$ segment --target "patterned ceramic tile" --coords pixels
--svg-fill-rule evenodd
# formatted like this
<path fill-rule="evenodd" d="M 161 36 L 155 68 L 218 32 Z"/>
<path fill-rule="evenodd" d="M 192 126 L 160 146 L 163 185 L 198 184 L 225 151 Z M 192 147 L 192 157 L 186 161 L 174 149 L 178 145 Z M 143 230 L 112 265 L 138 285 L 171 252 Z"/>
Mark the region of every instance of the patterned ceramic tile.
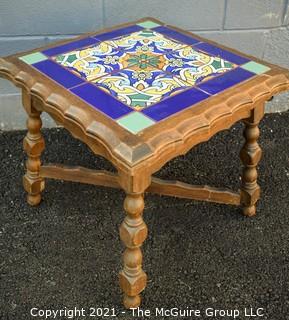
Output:
<path fill-rule="evenodd" d="M 233 69 L 233 68 L 237 66 L 233 64 L 218 57 L 214 57 L 199 51 L 194 50 L 192 47 L 188 46 L 180 50 L 164 55 L 165 61 L 162 68 L 163 70 L 179 76 L 182 80 L 192 85 L 200 83 L 203 81 Z"/>
<path fill-rule="evenodd" d="M 119 51 L 105 42 L 103 42 L 95 46 L 66 53 L 53 57 L 53 60 L 69 69 L 74 73 L 88 81 L 93 81 L 98 78 L 110 73 L 117 71 L 130 65 L 129 58 L 131 56 Z"/>
<path fill-rule="evenodd" d="M 201 42 L 198 38 L 185 33 L 148 20 L 136 24 L 76 40 L 38 52 L 33 52 L 18 58 L 65 88 L 84 101 L 116 122 L 130 132 L 136 134 L 162 120 L 196 104 L 220 92 L 249 79 L 258 74 L 267 72 L 271 68 L 230 51 L 209 43 Z"/>
<path fill-rule="evenodd" d="M 238 55 L 234 53 L 229 51 L 222 48 L 217 47 L 211 44 L 202 42 L 195 45 L 194 44 L 194 48 L 197 50 L 200 50 L 208 53 L 211 55 L 220 57 L 226 60 L 239 65 L 247 62 L 250 61 L 249 59 Z"/>
<path fill-rule="evenodd" d="M 96 85 L 97 85 L 104 90 L 124 103 L 136 110 L 141 110 L 161 100 L 185 89 L 189 86 L 178 78 L 160 71 L 161 70 L 150 68 L 140 70 L 124 69 L 117 73 L 100 78 L 95 81 Z"/>

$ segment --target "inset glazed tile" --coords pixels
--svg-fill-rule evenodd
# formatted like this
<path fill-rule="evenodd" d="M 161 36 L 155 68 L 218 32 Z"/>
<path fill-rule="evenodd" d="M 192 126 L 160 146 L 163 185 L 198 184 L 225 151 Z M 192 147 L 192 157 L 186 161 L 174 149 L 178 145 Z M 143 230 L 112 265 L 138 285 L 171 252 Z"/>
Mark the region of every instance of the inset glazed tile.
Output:
<path fill-rule="evenodd" d="M 179 42 L 183 44 L 190 45 L 192 45 L 200 42 L 201 41 L 197 39 L 192 36 L 182 33 L 167 27 L 163 26 L 160 26 L 153 29 L 153 30 L 171 39 L 177 40 Z"/>
<path fill-rule="evenodd" d="M 201 42 L 201 43 L 194 45 L 194 48 L 197 50 L 201 50 L 206 52 L 210 54 L 211 55 L 219 57 L 223 59 L 231 62 L 235 64 L 240 65 L 250 61 L 249 59 L 238 55 L 234 53 L 224 49 L 220 48 L 208 43 Z"/>
<path fill-rule="evenodd" d="M 44 53 L 46 55 L 51 57 L 52 56 L 58 55 L 63 53 L 66 52 L 74 50 L 78 48 L 83 48 L 98 43 L 99 41 L 91 37 L 86 38 L 75 41 L 69 42 L 69 43 L 58 46 L 51 48 L 47 49 L 41 52 Z"/>
<path fill-rule="evenodd" d="M 111 95 L 115 97 L 124 103 L 136 110 L 141 110 L 163 99 L 186 89 L 188 85 L 178 78 L 170 74 L 167 74 L 157 69 L 148 68 L 143 70 L 124 69 L 117 73 L 100 78 L 95 81 L 97 85 Z"/>
<path fill-rule="evenodd" d="M 266 72 L 270 70 L 270 68 L 266 66 L 253 61 L 251 61 L 241 66 L 244 69 L 248 71 L 250 71 L 256 74 L 261 74 Z"/>
<path fill-rule="evenodd" d="M 144 129 L 154 124 L 155 122 L 142 114 L 139 112 L 133 112 L 123 117 L 116 121 L 119 123 L 119 124 L 131 132 L 135 134 Z"/>
<path fill-rule="evenodd" d="M 191 88 L 164 100 L 162 100 L 156 104 L 149 107 L 141 111 L 144 114 L 148 116 L 156 121 L 159 121 L 173 115 L 178 112 L 183 110 L 203 100 L 207 99 L 210 96 L 204 92 L 199 90 L 196 88 Z"/>
<path fill-rule="evenodd" d="M 210 94 L 216 94 L 224 90 L 242 82 L 254 76 L 255 76 L 255 74 L 239 67 L 234 70 L 231 71 L 220 76 L 207 81 L 198 85 L 198 89 L 199 88 Z"/>
<path fill-rule="evenodd" d="M 185 44 L 176 41 L 163 36 L 163 35 L 152 30 L 145 29 L 138 32 L 131 34 L 127 36 L 116 38 L 108 42 L 110 45 L 130 53 L 138 54 L 145 53 L 162 54 L 179 49 L 185 46 Z"/>
<path fill-rule="evenodd" d="M 70 88 L 80 84 L 83 83 L 83 80 L 70 72 L 69 71 L 64 69 L 56 63 L 50 60 L 45 60 L 37 63 L 33 64 L 34 69 L 35 68 L 56 82 L 66 88 Z"/>
<path fill-rule="evenodd" d="M 102 90 L 98 88 L 92 84 L 88 83 L 71 89 L 71 93 L 72 92 L 83 100 L 113 119 L 116 119 L 129 113 L 133 110 L 127 106 Z"/>
<path fill-rule="evenodd" d="M 130 56 L 126 59 L 129 63 L 128 65 L 129 69 L 134 70 L 144 70 L 148 71 L 150 70 L 154 70 L 158 68 L 162 69 L 161 68 L 164 63 L 164 59 L 162 55 L 158 55 L 147 53 L 143 53 L 138 55 L 131 54 L 127 54 Z"/>
<path fill-rule="evenodd" d="M 226 49 L 204 42 L 184 31 L 178 31 L 170 27 L 164 26 L 149 20 L 96 35 L 91 35 L 79 40 L 73 40 L 67 43 L 23 56 L 19 58 L 53 81 L 66 88 L 77 97 L 108 117 L 132 133 L 136 134 L 158 122 L 198 103 L 233 86 L 237 85 L 259 74 L 267 72 L 270 68 L 239 55 Z"/>
<path fill-rule="evenodd" d="M 194 50 L 192 47 L 186 47 L 169 54 L 164 55 L 165 61 L 163 68 L 164 71 L 169 72 L 180 77 L 184 81 L 192 85 L 200 83 L 203 81 L 225 72 L 231 70 L 237 66 L 219 57 L 214 57 L 204 53 L 204 52 Z"/>
<path fill-rule="evenodd" d="M 109 73 L 118 71 L 123 68 L 128 66 L 131 64 L 126 60 L 130 57 L 124 53 L 119 51 L 105 42 L 101 42 L 95 46 L 70 52 L 53 57 L 54 60 L 59 64 L 67 68 L 72 72 L 76 74 L 84 79 L 88 81 L 93 81 L 98 78 Z"/>
<path fill-rule="evenodd" d="M 33 64 L 42 61 L 47 60 L 47 57 L 43 54 L 40 52 L 34 52 L 36 53 L 32 53 L 18 58 L 28 64 Z"/>
<path fill-rule="evenodd" d="M 144 28 L 150 29 L 153 28 L 160 26 L 160 24 L 154 22 L 149 20 L 136 24 Z"/>

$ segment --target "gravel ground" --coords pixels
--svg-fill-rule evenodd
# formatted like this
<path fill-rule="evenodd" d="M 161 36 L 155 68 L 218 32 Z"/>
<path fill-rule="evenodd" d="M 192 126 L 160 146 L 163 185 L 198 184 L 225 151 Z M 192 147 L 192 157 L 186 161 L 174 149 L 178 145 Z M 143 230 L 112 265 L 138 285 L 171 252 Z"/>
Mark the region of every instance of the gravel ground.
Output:
<path fill-rule="evenodd" d="M 257 217 L 249 219 L 242 216 L 238 207 L 147 195 L 144 216 L 149 228 L 149 236 L 144 245 L 144 267 L 150 279 L 144 294 L 142 307 L 154 311 L 156 307 L 200 309 L 203 316 L 190 319 L 233 319 L 229 317 L 205 317 L 204 312 L 205 308 L 226 309 L 238 309 L 241 313 L 238 319 L 254 319 L 243 314 L 244 308 L 264 308 L 265 316 L 259 319 L 281 320 L 289 319 L 289 199 L 288 194 L 289 180 L 288 152 L 289 148 L 289 113 L 267 115 L 261 124 L 262 132 L 260 143 L 264 153 L 259 170 L 259 180 L 262 190 L 262 198 L 259 202 Z M 130 313 L 122 314 L 120 291 L 117 284 L 117 274 L 120 267 L 120 254 L 122 247 L 118 235 L 118 227 L 123 217 L 122 206 L 124 195 L 122 191 L 101 187 L 51 180 L 47 181 L 42 204 L 34 208 L 26 204 L 24 192 L 21 185 L 21 177 L 24 173 L 22 143 L 24 131 L 0 132 L 0 163 L 2 168 L 0 178 L 0 319 L 44 319 L 30 316 L 30 308 L 49 309 L 103 307 L 116 308 L 118 315 L 115 319 L 134 319 Z M 192 183 L 208 184 L 238 189 L 241 164 L 238 155 L 243 142 L 241 137 L 242 125 L 237 123 L 231 130 L 217 135 L 207 143 L 199 145 L 186 155 L 170 162 L 156 175 L 163 178 L 178 179 Z M 95 156 L 80 142 L 73 139 L 64 129 L 46 129 L 44 134 L 47 145 L 43 158 L 45 162 L 54 162 L 112 170 L 111 165 L 105 160 Z M 157 319 L 178 319 L 174 317 L 150 316 Z M 73 319 L 87 319 L 94 318 L 86 316 Z M 57 315 L 56 319 L 65 319 Z"/>

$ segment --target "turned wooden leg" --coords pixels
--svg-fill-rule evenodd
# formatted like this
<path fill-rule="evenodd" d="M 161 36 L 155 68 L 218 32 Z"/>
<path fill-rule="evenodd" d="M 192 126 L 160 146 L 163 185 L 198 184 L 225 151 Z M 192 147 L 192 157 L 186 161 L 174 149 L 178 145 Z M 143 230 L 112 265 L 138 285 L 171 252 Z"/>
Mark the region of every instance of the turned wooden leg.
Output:
<path fill-rule="evenodd" d="M 27 202 L 31 205 L 36 205 L 40 203 L 41 199 L 41 193 L 44 188 L 44 179 L 39 176 L 39 170 L 41 163 L 40 156 L 45 147 L 45 143 L 40 131 L 42 124 L 40 113 L 31 107 L 31 111 L 28 115 L 27 124 L 28 131 L 23 143 L 24 150 L 26 151 L 28 157 L 26 163 L 26 173 L 23 178 L 23 182 L 24 188 L 28 193 L 27 198 Z"/>
<path fill-rule="evenodd" d="M 120 237 L 126 247 L 123 256 L 123 262 L 124 266 L 119 275 L 120 285 L 124 293 L 124 299 L 123 301 L 125 308 L 134 308 L 140 306 L 141 298 L 139 294 L 146 287 L 147 277 L 146 273 L 142 269 L 142 252 L 140 248 L 147 236 L 147 227 L 142 218 L 142 214 L 144 207 L 143 194 L 127 194 L 124 203 L 124 208 L 126 212 L 126 216 L 120 227 Z"/>
<path fill-rule="evenodd" d="M 241 194 L 241 204 L 243 207 L 243 214 L 246 216 L 254 216 L 256 213 L 256 203 L 260 197 L 260 187 L 257 183 L 257 166 L 261 158 L 262 152 L 261 148 L 258 144 L 257 140 L 259 136 L 259 130 L 258 125 L 264 113 L 264 105 L 260 105 L 251 111 L 251 115 L 248 119 L 244 120 L 245 125 L 244 134 L 245 139 L 245 143 L 240 153 L 241 159 L 244 165 L 242 177 Z"/>

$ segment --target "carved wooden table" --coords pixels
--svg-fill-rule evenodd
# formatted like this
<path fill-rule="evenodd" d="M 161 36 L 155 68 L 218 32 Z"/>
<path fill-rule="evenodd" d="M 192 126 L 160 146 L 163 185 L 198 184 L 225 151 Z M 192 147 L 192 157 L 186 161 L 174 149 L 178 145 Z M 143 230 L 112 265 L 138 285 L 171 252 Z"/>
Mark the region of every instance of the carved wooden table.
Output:
<path fill-rule="evenodd" d="M 140 293 L 146 286 L 147 277 L 142 268 L 142 257 L 141 246 L 147 236 L 147 227 L 142 217 L 144 206 L 143 193 L 149 192 L 178 197 L 216 202 L 242 206 L 244 215 L 249 216 L 255 215 L 260 189 L 257 183 L 257 165 L 261 156 L 261 150 L 257 142 L 259 134 L 258 124 L 264 113 L 264 104 L 275 94 L 289 89 L 289 75 L 287 70 L 245 55 L 151 18 L 147 18 L 96 33 L 91 33 L 69 41 L 63 41 L 51 46 L 0 59 L 0 74 L 22 89 L 24 107 L 28 114 L 27 128 L 28 132 L 24 140 L 24 148 L 28 156 L 23 184 L 28 194 L 27 201 L 32 205 L 39 204 L 44 186 L 44 178 L 61 179 L 125 189 L 126 195 L 124 206 L 126 216 L 120 228 L 120 236 L 126 247 L 123 256 L 124 267 L 120 274 L 120 285 L 124 293 L 124 304 L 126 308 L 139 306 L 140 302 Z M 197 144 L 211 138 L 215 133 L 228 128 L 241 119 L 245 121 L 244 135 L 245 143 L 241 151 L 241 158 L 244 166 L 240 193 L 203 186 L 194 186 L 176 181 L 164 181 L 151 176 L 171 159 L 184 154 Z M 41 165 L 40 156 L 44 148 L 44 141 L 40 132 L 41 126 L 40 113 L 46 111 L 58 124 L 63 125 L 73 136 L 87 144 L 96 155 L 102 155 L 114 165 L 118 174 L 81 168 L 67 168 L 55 165 Z"/>

